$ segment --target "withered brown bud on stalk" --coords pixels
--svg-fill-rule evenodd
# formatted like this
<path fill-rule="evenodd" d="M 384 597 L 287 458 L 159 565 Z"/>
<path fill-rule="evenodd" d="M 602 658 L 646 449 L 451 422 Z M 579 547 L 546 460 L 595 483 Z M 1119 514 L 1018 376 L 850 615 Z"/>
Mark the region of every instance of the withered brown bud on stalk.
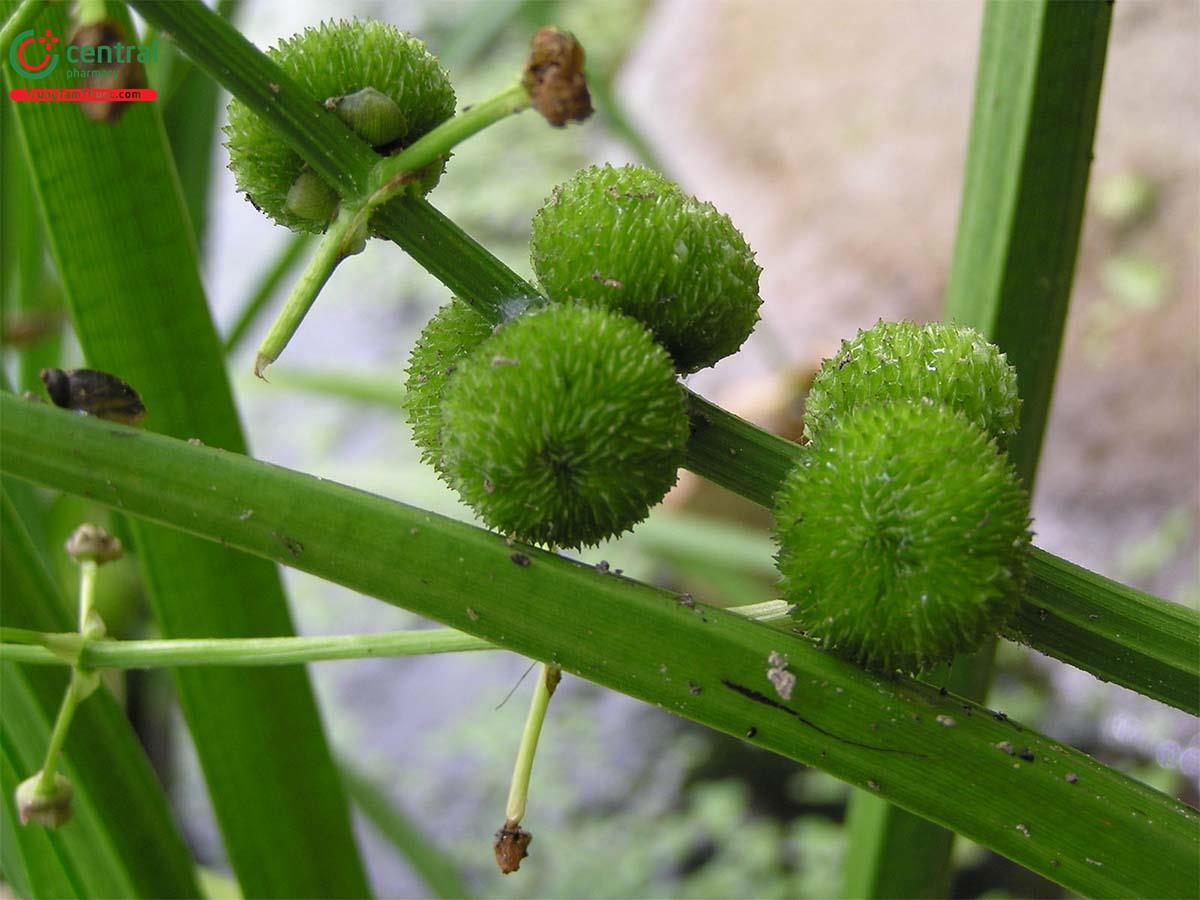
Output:
<path fill-rule="evenodd" d="M 504 827 L 496 833 L 494 848 L 496 860 L 502 874 L 509 874 L 518 870 L 522 860 L 528 856 L 528 847 L 532 840 L 532 834 L 521 829 L 519 825 L 510 820 L 505 822 Z"/>
<path fill-rule="evenodd" d="M 113 21 L 106 20 L 78 27 L 70 36 L 69 43 L 80 48 L 108 46 L 116 50 L 117 45 L 122 45 L 128 57 L 124 62 L 116 61 L 82 63 L 98 73 L 84 79 L 83 86 L 87 88 L 120 89 L 143 88 L 148 86 L 144 68 L 136 58 L 136 51 L 131 52 L 123 28 Z M 78 103 L 87 119 L 97 122 L 116 123 L 131 103 L 105 100 L 95 100 Z"/>
<path fill-rule="evenodd" d="M 534 35 L 522 82 L 531 99 L 533 107 L 554 127 L 563 127 L 568 121 L 584 121 L 593 111 L 584 73 L 585 54 L 582 47 L 571 33 L 552 27 L 543 27 Z"/>

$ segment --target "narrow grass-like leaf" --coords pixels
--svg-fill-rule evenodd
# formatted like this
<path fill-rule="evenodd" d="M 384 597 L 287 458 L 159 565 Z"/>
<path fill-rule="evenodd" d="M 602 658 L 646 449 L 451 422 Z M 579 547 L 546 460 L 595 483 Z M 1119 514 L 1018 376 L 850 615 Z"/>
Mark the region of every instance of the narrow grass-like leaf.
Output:
<path fill-rule="evenodd" d="M 959 229 L 946 301 L 948 318 L 976 327 L 1003 350 L 1016 369 L 1023 403 L 1020 431 L 1008 453 L 1031 488 L 1046 426 L 1078 249 L 1112 8 L 1108 1 L 1007 3 L 993 0 L 986 7 Z"/>
<path fill-rule="evenodd" d="M 102 688 L 78 708 L 65 747 L 60 770 L 73 782 L 73 820 L 58 830 L 18 825 L 13 798 L 15 786 L 41 768 L 55 717 L 68 681 L 65 670 L 36 669 L 0 663 L 0 680 L 3 684 L 3 714 L 0 718 L 0 866 L 20 896 L 165 897 L 196 896 L 192 859 L 168 809 L 166 798 L 126 718 L 108 691 Z M 0 488 L 0 580 L 4 624 L 59 631 L 70 628 L 72 624 L 52 578 L 6 492 Z"/>
<path fill-rule="evenodd" d="M 1200 817 L 1196 811 L 1009 719 L 920 682 L 876 677 L 815 648 L 802 638 L 531 548 L 508 543 L 502 536 L 356 490 L 230 453 L 67 413 L 0 394 L 0 463 L 9 474 L 94 500 L 317 575 L 573 673 L 825 771 L 960 833 L 1075 891 L 1089 895 L 1190 896 L 1200 875 Z M 778 693 L 767 675 L 773 651 L 785 655 L 797 683 L 789 698 Z"/>
<path fill-rule="evenodd" d="M 992 0 L 986 5 L 958 237 L 947 294 L 947 319 L 974 326 L 1002 349 L 1016 370 L 1023 403 L 1020 430 L 1008 453 L 1023 480 L 1032 490 L 1053 387 L 1077 254 L 1111 15 L 1111 1 L 1097 0 L 1063 3 L 1040 0 L 1014 3 Z M 879 868 L 874 874 L 860 863 L 854 842 L 849 847 L 849 886 L 859 896 L 865 877 L 881 890 L 866 896 L 916 896 L 918 889 L 949 880 L 937 872 L 938 859 L 926 858 L 933 870 L 925 873 L 906 849 L 887 838 L 871 845 L 892 844 L 895 853 L 873 857 Z M 956 661 L 951 673 L 956 682 L 976 684 L 975 700 L 986 697 L 992 653 L 982 653 L 971 661 Z M 935 829 L 880 811 L 881 824 L 918 846 L 939 840 Z M 950 841 L 946 841 L 940 868 L 949 867 Z M 862 804 L 877 808 L 877 798 L 863 797 Z"/>
<path fill-rule="evenodd" d="M 71 103 L 16 103 L 21 132 L 75 329 L 89 364 L 122 377 L 140 392 L 148 410 L 147 428 L 241 452 L 244 444 L 199 277 L 194 244 L 155 105 L 133 103 L 118 123 L 89 123 Z M 229 857 L 247 896 L 365 895 L 368 890 L 350 826 L 347 800 L 324 738 L 307 674 L 298 668 L 254 671 L 179 672 L 175 680 L 185 716 L 194 739 Z M 133 531 L 147 589 L 163 634 L 176 637 L 265 636 L 291 634 L 290 616 L 274 567 L 167 530 L 138 523 Z M 37 18 L 37 26 L 66 34 L 66 7 L 54 3 Z M 50 88 L 67 86 L 62 68 L 44 81 Z M 109 14 L 131 28 L 122 6 L 109 5 Z"/>
<path fill-rule="evenodd" d="M 208 224 L 209 192 L 218 121 L 218 85 L 185 57 L 176 55 L 170 72 L 171 88 L 163 113 L 164 123 L 193 231 L 199 247 L 204 248 Z M 223 0 L 216 5 L 218 14 L 230 19 L 239 4 L 230 0 Z"/>

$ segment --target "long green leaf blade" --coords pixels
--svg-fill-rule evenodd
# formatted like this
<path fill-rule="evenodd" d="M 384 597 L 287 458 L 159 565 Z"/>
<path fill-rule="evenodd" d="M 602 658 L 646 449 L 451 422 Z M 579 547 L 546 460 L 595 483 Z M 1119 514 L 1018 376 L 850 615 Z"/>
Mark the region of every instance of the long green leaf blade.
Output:
<path fill-rule="evenodd" d="M 224 452 L 0 396 L 1 465 L 12 475 L 94 500 L 312 573 L 587 678 L 832 774 L 956 831 L 1076 891 L 1088 895 L 1190 896 L 1200 875 L 1200 817 L 1196 811 L 1008 719 L 919 682 L 875 677 L 818 650 L 803 639 L 532 548 L 510 545 L 499 535 L 343 486 Z M 771 652 L 784 653 L 798 682 L 790 700 L 777 693 L 767 676 Z M 1033 762 L 1006 753 L 1003 741 L 1033 754 Z"/>
<path fill-rule="evenodd" d="M 17 103 L 19 124 L 76 332 L 90 365 L 119 375 L 139 390 L 149 411 L 147 428 L 241 452 L 244 444 L 198 272 L 194 242 L 156 108 L 151 104 L 133 104 L 117 124 L 90 123 L 69 103 Z M 368 889 L 351 830 L 347 800 L 323 734 L 311 687 L 303 669 L 244 672 L 221 671 L 176 673 L 180 701 L 197 748 L 229 857 L 247 896 L 364 896 Z M 183 637 L 290 635 L 291 622 L 277 573 L 271 565 L 159 528 L 136 524 L 134 534 L 147 588 L 164 635 Z M 38 16 L 37 26 L 66 34 L 65 7 L 55 4 Z M 110 14 L 132 29 L 123 8 L 112 4 Z M 65 87 L 61 71 L 46 79 L 48 86 Z"/>
<path fill-rule="evenodd" d="M 191 856 L 171 816 L 165 797 L 125 716 L 106 689 L 100 689 L 79 707 L 65 746 L 61 771 L 74 783 L 73 820 L 58 830 L 18 825 L 12 797 L 17 784 L 41 769 L 52 726 L 68 680 L 64 672 L 1 664 L 4 703 L 0 723 L 0 800 L 3 804 L 0 859 L 4 871 L 21 896 L 162 897 L 194 896 L 198 893 Z M 72 626 L 55 584 L 5 490 L 0 488 L 0 584 L 4 596 L 3 623 L 42 630 L 67 630 Z"/>

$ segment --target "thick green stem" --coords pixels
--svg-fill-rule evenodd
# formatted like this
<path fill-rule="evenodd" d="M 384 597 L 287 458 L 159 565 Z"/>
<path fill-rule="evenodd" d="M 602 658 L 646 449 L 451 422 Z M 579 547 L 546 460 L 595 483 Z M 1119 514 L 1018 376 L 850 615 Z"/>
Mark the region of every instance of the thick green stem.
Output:
<path fill-rule="evenodd" d="M 86 642 L 78 652 L 79 664 L 89 669 L 145 669 L 189 666 L 273 666 L 376 657 L 396 657 L 496 649 L 490 642 L 450 629 L 427 630 L 324 637 L 291 637 L 275 638 L 117 641 L 105 640 Z M 0 660 L 39 664 L 70 664 L 62 651 L 57 653 L 51 647 L 68 648 L 74 635 L 46 634 L 15 629 L 2 629 L 0 635 L 7 643 L 0 644 Z"/>
<path fill-rule="evenodd" d="M 360 250 L 364 235 L 357 212 L 343 207 L 326 233 L 290 295 L 286 304 L 259 347 L 254 368 L 255 374 L 262 379 L 265 368 L 276 360 L 293 336 L 323 287 L 342 260 Z"/>
<path fill-rule="evenodd" d="M 506 828 L 515 828 L 524 818 L 532 769 L 537 747 L 549 702 L 561 678 L 561 668 L 550 664 L 542 664 L 532 698 L 516 760 L 506 810 Z"/>

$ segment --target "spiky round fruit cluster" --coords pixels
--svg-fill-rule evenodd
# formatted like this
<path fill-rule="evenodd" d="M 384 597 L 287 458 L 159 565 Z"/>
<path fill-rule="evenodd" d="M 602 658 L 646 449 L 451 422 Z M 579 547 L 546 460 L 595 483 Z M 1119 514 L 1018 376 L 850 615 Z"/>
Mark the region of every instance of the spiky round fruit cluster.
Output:
<path fill-rule="evenodd" d="M 407 372 L 405 405 L 415 444 L 421 451 L 422 459 L 434 467 L 439 474 L 443 474 L 442 453 L 442 398 L 448 381 L 464 358 L 493 333 L 493 326 L 487 319 L 459 298 L 455 298 L 442 307 L 426 325 L 412 351 Z"/>
<path fill-rule="evenodd" d="M 642 519 L 675 483 L 689 431 L 684 396 L 668 355 L 639 323 L 602 307 L 585 304 L 556 304 L 516 317 L 481 343 L 462 360 L 445 386 L 441 403 L 443 468 L 452 485 L 488 525 L 530 542 L 567 547 L 589 546 L 626 531 Z"/>
<path fill-rule="evenodd" d="M 552 197 L 533 218 L 531 253 L 533 267 L 548 296 L 555 301 L 588 300 L 616 309 L 642 322 L 668 350 L 679 372 L 692 372 L 711 365 L 739 349 L 758 321 L 760 269 L 749 246 L 730 220 L 710 204 L 698 201 L 658 174 L 637 166 L 605 167 L 586 168 L 555 189 Z"/>
<path fill-rule="evenodd" d="M 983 432 L 961 414 L 942 406 L 902 404 L 894 407 L 866 406 L 824 429 L 785 482 L 776 500 L 776 531 L 783 588 L 801 627 L 832 651 L 865 667 L 888 672 L 919 672 L 978 646 L 1012 610 L 1025 576 L 1025 556 L 1029 544 L 1028 497 L 1010 464 Z"/>
<path fill-rule="evenodd" d="M 814 441 L 828 426 L 865 405 L 918 403 L 950 406 L 981 428 L 1004 450 L 1018 429 L 1020 410 L 1016 372 L 999 350 L 972 328 L 933 323 L 921 326 L 910 322 L 880 322 L 867 331 L 860 331 L 853 340 L 843 341 L 840 353 L 825 362 L 812 385 L 805 403 L 805 436 Z"/>
<path fill-rule="evenodd" d="M 267 53 L 290 76 L 383 153 L 407 146 L 455 113 L 455 95 L 446 70 L 426 51 L 424 43 L 380 22 L 355 20 L 324 23 L 281 42 Z M 229 103 L 226 145 L 238 188 L 258 208 L 275 221 L 297 231 L 322 232 L 336 208 L 337 194 L 306 166 L 302 158 L 281 139 L 275 129 L 236 98 Z M 418 183 L 424 191 L 433 188 L 441 174 L 441 165 L 436 166 Z"/>

